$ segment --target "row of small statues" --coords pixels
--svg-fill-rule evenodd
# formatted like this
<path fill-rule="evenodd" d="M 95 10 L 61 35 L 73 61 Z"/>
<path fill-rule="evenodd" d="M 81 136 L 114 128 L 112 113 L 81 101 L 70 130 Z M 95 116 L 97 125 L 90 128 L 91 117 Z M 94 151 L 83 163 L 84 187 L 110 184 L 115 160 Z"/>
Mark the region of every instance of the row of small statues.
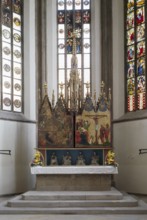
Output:
<path fill-rule="evenodd" d="M 72 160 L 71 156 L 69 152 L 67 152 L 66 155 L 63 156 L 62 165 L 69 166 L 67 165 L 72 165 Z M 81 153 L 83 152 L 80 152 L 77 159 L 76 164 L 77 165 L 86 165 L 85 159 L 83 154 Z M 91 165 L 99 165 L 99 158 L 97 154 L 95 153 L 97 152 L 94 152 L 92 157 L 91 160 Z M 54 151 L 51 156 L 50 164 L 51 166 L 58 165 L 58 160 L 56 155 Z"/>
<path fill-rule="evenodd" d="M 30 165 L 33 166 L 44 166 L 44 158 L 41 152 L 40 151 L 36 151 L 34 158 Z M 111 165 L 118 166 L 118 164 L 115 160 L 115 153 L 111 150 L 109 150 L 105 158 L 105 165 Z M 72 160 L 71 156 L 69 152 L 67 152 L 65 156 L 64 154 L 62 161 L 62 165 L 67 165 L 65 166 L 72 165 Z M 86 165 L 85 159 L 83 154 L 81 153 L 83 152 L 79 152 L 79 153 L 78 157 L 76 161 L 76 165 Z M 99 165 L 99 158 L 95 151 L 91 158 L 91 165 Z M 51 156 L 50 165 L 53 166 L 58 165 L 58 160 L 56 155 L 54 151 Z"/>

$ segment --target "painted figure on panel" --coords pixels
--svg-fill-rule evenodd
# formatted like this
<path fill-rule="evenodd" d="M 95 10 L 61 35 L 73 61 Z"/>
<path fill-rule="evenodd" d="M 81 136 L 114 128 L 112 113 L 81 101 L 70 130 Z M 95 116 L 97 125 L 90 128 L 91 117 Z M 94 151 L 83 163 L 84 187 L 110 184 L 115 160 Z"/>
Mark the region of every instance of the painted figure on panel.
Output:
<path fill-rule="evenodd" d="M 109 145 L 110 143 L 110 122 L 108 116 L 103 114 L 100 115 L 93 112 L 93 114 L 83 115 L 83 119 L 79 116 L 78 118 L 77 116 L 77 122 L 78 126 L 75 127 L 79 128 L 76 130 L 76 140 L 77 146 L 84 145 Z M 85 121 L 88 125 L 88 127 L 85 127 Z M 85 117 L 85 120 L 83 120 L 84 119 Z"/>

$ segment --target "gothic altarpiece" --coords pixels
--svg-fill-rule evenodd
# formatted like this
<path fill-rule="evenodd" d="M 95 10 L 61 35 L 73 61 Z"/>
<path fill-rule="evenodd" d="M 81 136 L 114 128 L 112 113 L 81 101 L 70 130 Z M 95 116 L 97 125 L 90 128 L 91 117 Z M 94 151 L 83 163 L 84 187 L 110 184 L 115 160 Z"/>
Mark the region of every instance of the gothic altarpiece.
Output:
<path fill-rule="evenodd" d="M 40 112 L 39 116 L 38 133 L 38 149 L 44 156 L 46 165 L 68 165 L 63 161 L 70 156 L 71 162 L 67 163 L 70 165 L 74 165 L 78 164 L 79 156 L 83 157 L 83 164 L 88 165 L 93 164 L 94 157 L 97 158 L 97 165 L 103 165 L 105 161 L 105 157 L 108 151 L 108 150 L 112 148 L 111 139 L 111 108 L 110 104 L 111 100 L 111 96 L 110 91 L 107 99 L 104 89 L 104 84 L 102 81 L 101 88 L 101 93 L 97 103 L 94 99 L 94 102 L 88 93 L 85 100 L 81 105 L 78 111 L 73 111 L 69 109 L 67 104 L 65 100 L 61 94 L 54 108 L 52 105 L 46 93 L 42 103 Z M 53 164 L 51 160 L 56 157 L 56 162 Z"/>
<path fill-rule="evenodd" d="M 104 82 L 101 83 L 100 95 L 97 101 L 96 98 L 96 91 L 93 98 L 90 95 L 88 83 L 87 84 L 87 94 L 84 100 L 82 97 L 82 83 L 79 76 L 78 67 L 78 62 L 76 54 L 76 34 L 73 38 L 73 52 L 71 60 L 71 66 L 70 77 L 67 88 L 67 96 L 65 99 L 62 92 L 62 84 L 61 87 L 61 92 L 59 98 L 54 106 L 54 94 L 52 97 L 52 105 L 49 99 L 47 92 L 47 88 L 45 88 L 45 95 L 41 107 L 39 115 L 38 130 L 38 149 L 43 156 L 45 161 L 45 165 L 104 165 L 107 152 L 112 149 L 111 138 L 112 134 L 111 129 L 111 93 L 109 89 L 109 95 L 106 95 L 104 87 Z"/>

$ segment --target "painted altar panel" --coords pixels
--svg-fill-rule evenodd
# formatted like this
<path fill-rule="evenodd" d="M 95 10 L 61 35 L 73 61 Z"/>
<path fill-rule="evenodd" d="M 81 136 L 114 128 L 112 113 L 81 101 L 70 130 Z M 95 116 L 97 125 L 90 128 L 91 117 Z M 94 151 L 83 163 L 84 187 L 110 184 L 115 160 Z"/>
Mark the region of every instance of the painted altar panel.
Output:
<path fill-rule="evenodd" d="M 39 116 L 38 134 L 39 144 L 38 142 L 39 147 L 48 148 L 60 148 L 64 147 L 64 148 L 68 147 L 73 147 L 73 120 L 71 115 L 66 112 L 63 101 L 59 98 L 57 102 L 55 108 L 52 108 L 50 102 L 48 98 L 48 96 L 45 96 L 41 109 Z"/>
<path fill-rule="evenodd" d="M 76 145 L 74 145 L 78 148 L 79 147 L 83 147 L 87 148 L 92 147 L 110 147 L 111 145 L 111 116 L 108 104 L 107 104 L 103 98 L 100 101 L 99 105 L 95 106 L 92 103 L 92 99 L 89 97 L 87 97 L 85 102 L 84 109 L 82 113 L 82 115 L 77 115 L 76 118 L 75 139 Z"/>

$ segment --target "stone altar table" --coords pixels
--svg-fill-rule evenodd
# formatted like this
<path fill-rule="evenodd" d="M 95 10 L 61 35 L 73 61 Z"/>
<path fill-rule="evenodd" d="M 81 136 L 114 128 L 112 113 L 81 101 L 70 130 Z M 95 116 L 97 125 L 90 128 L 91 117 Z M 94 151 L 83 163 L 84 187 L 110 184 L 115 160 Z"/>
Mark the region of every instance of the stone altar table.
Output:
<path fill-rule="evenodd" d="M 111 190 L 111 178 L 113 174 L 118 174 L 118 168 L 115 166 L 94 166 L 88 165 L 90 166 L 44 166 L 46 167 L 37 166 L 31 167 L 31 173 L 35 175 L 36 175 L 36 190 L 41 191 L 39 190 L 54 191 L 96 191 Z"/>

